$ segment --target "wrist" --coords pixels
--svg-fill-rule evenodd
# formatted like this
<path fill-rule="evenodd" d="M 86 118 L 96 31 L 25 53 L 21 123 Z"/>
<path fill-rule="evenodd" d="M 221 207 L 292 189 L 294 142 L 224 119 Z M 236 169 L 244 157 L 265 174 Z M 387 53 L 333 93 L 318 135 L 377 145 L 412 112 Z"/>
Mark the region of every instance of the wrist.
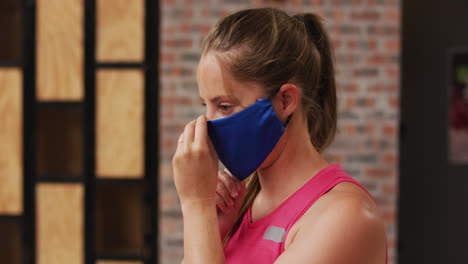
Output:
<path fill-rule="evenodd" d="M 198 212 L 196 213 L 203 212 L 207 212 L 212 210 L 216 211 L 216 200 L 213 198 L 214 199 L 208 198 L 204 199 L 189 199 L 181 200 L 181 208 L 183 213 Z"/>

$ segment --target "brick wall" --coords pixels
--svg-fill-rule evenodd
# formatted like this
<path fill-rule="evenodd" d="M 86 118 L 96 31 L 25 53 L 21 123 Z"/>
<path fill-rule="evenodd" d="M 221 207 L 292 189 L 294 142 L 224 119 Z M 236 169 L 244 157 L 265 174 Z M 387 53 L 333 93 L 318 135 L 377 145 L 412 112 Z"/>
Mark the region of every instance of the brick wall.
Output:
<path fill-rule="evenodd" d="M 161 263 L 180 263 L 183 254 L 182 249 L 183 241 L 181 213 L 172 179 L 171 159 L 175 150 L 177 138 L 186 123 L 203 113 L 204 109 L 200 106 L 195 74 L 200 52 L 200 44 L 203 37 L 220 17 L 242 8 L 266 6 L 277 6 L 291 13 L 304 12 L 316 12 L 325 18 L 327 28 L 335 48 L 339 105 L 339 118 L 338 133 L 334 143 L 324 154 L 330 162 L 340 163 L 349 174 L 363 184 L 375 197 L 386 222 L 389 251 L 389 263 L 395 263 L 396 233 L 396 203 L 398 188 L 397 180 L 398 140 L 399 88 L 400 4 L 399 0 L 305 0 L 301 1 L 207 0 L 161 0 L 162 25 L 161 48 L 161 92 L 160 96 L 161 110 L 161 161 L 160 172 L 161 210 L 160 235 Z"/>

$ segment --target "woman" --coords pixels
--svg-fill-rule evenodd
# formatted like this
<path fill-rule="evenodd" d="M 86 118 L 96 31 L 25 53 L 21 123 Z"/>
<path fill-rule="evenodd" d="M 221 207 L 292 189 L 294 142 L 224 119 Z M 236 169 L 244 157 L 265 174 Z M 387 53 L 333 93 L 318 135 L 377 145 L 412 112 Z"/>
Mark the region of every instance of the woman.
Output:
<path fill-rule="evenodd" d="M 333 64 L 329 40 L 318 17 L 312 14 L 291 16 L 272 7 L 239 11 L 223 19 L 205 38 L 197 74 L 200 96 L 208 113 L 189 123 L 181 134 L 173 160 L 174 178 L 182 209 L 184 228 L 184 263 L 191 263 L 386 263 L 386 242 L 384 225 L 373 200 L 364 188 L 346 174 L 339 165 L 330 165 L 320 154 L 332 141 L 336 128 L 336 93 Z M 218 171 L 218 157 L 228 170 Z"/>

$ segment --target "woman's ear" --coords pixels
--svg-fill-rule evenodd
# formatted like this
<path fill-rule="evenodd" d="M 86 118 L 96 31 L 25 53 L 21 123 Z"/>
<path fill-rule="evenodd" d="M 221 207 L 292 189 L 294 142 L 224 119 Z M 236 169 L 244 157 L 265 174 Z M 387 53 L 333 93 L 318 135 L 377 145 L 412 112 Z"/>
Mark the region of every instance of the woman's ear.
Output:
<path fill-rule="evenodd" d="M 277 94 L 277 98 L 278 98 L 280 111 L 277 111 L 278 115 L 279 113 L 279 117 L 284 123 L 288 117 L 295 112 L 299 104 L 299 90 L 296 85 L 290 83 L 286 83 L 280 87 L 280 89 Z"/>

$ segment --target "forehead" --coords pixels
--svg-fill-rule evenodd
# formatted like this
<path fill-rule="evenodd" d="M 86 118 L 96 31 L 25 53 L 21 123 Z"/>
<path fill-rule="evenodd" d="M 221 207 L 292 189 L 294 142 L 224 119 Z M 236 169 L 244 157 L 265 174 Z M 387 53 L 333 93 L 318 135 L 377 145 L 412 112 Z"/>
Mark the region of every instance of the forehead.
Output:
<path fill-rule="evenodd" d="M 203 99 L 209 99 L 205 97 L 210 97 L 223 95 L 227 95 L 229 91 L 226 91 L 227 85 L 226 80 L 230 76 L 224 76 L 228 73 L 222 68 L 215 55 L 209 53 L 201 57 L 198 67 L 197 72 L 197 78 L 200 95 Z"/>
<path fill-rule="evenodd" d="M 223 66 L 217 53 L 209 52 L 201 58 L 197 71 L 197 78 L 200 96 L 203 100 L 212 100 L 213 98 L 229 96 L 242 101 L 244 98 L 253 97 L 261 98 L 263 95 L 263 89 L 261 85 L 251 82 L 243 82 L 236 80 L 227 68 Z"/>

